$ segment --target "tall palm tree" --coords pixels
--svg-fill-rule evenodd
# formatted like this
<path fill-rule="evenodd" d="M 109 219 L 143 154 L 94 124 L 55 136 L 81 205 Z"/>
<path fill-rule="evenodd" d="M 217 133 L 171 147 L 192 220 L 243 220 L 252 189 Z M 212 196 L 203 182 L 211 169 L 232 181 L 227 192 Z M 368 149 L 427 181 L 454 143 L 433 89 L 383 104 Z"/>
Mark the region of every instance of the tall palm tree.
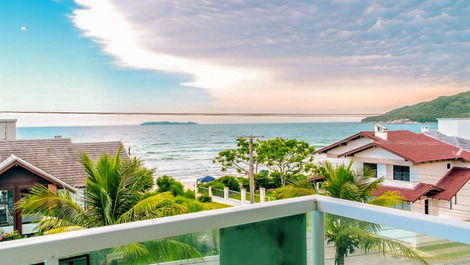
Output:
<path fill-rule="evenodd" d="M 316 190 L 315 185 L 312 185 L 309 179 L 296 182 L 287 187 L 278 189 L 274 191 L 275 196 L 280 199 L 302 196 L 318 193 L 327 196 L 348 200 L 382 206 L 389 207 L 401 202 L 402 198 L 397 192 L 387 192 L 377 197 L 373 198 L 371 194 L 383 180 L 382 178 L 373 179 L 374 172 L 366 170 L 357 172 L 352 169 L 353 162 L 348 163 L 350 164 L 334 166 L 330 162 L 325 162 L 317 168 L 315 179 L 321 176 L 324 180 L 319 190 Z M 390 253 L 421 261 L 424 265 L 428 263 L 413 249 L 396 240 L 380 236 L 379 232 L 383 230 L 380 225 L 360 221 L 348 218 L 332 215 L 328 215 L 325 221 L 326 231 L 326 236 L 328 243 L 334 243 L 335 247 L 335 265 L 341 265 L 345 264 L 345 258 L 360 248 L 365 252 L 376 251 L 383 253 Z"/>
<path fill-rule="evenodd" d="M 415 250 L 396 240 L 380 236 L 379 232 L 383 230 L 380 225 L 333 215 L 328 215 L 326 219 L 326 236 L 328 243 L 334 243 L 335 247 L 335 265 L 344 265 L 346 257 L 355 252 L 358 248 L 366 252 L 375 251 L 385 254 L 390 253 L 421 261 L 424 264 L 429 264 Z M 346 165 L 340 165 L 333 167 L 330 163 L 326 162 L 318 169 L 320 175 L 324 176 L 325 181 L 321 184 L 321 193 L 325 195 L 337 198 L 377 205 L 389 207 L 401 202 L 402 198 L 397 192 L 386 192 L 379 196 L 372 198 L 371 192 L 384 180 L 382 178 L 372 179 L 373 172 L 357 172 L 352 169 L 353 161 Z"/>
<path fill-rule="evenodd" d="M 41 214 L 43 217 L 38 225 L 38 233 L 51 234 L 122 223 L 187 213 L 187 207 L 174 201 L 174 197 L 169 193 L 158 193 L 151 196 L 143 196 L 144 192 L 150 188 L 148 184 L 149 177 L 153 182 L 153 170 L 144 167 L 139 159 L 134 158 L 127 160 L 121 159 L 119 151 L 115 156 L 103 155 L 95 163 L 85 153 L 81 161 L 87 175 L 85 188 L 82 196 L 73 195 L 67 190 L 51 191 L 41 185 L 34 186 L 26 196 L 18 202 L 17 207 L 25 214 Z M 181 259 L 190 258 L 199 256 L 198 252 L 190 246 L 174 240 L 166 239 L 141 244 L 137 243 L 114 249 L 123 252 L 127 259 L 141 259 L 150 253 L 154 253 L 152 263 L 171 259 L 177 256 Z"/>

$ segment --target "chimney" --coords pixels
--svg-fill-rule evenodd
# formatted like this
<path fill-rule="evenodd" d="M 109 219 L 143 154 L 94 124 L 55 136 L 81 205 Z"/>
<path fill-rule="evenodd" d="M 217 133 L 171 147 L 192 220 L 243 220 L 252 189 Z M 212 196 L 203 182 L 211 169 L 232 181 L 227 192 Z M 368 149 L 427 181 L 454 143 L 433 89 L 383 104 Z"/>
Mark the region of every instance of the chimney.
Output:
<path fill-rule="evenodd" d="M 388 129 L 384 126 L 379 124 L 380 123 L 376 123 L 374 127 L 375 127 L 374 134 L 375 136 L 380 138 L 384 140 L 387 140 Z"/>
<path fill-rule="evenodd" d="M 16 140 L 16 125 L 17 119 L 0 119 L 0 139 L 1 141 L 8 140 Z"/>
<path fill-rule="evenodd" d="M 438 121 L 438 131 L 443 134 L 447 136 L 456 137 L 462 138 L 470 140 L 470 118 L 439 118 Z"/>

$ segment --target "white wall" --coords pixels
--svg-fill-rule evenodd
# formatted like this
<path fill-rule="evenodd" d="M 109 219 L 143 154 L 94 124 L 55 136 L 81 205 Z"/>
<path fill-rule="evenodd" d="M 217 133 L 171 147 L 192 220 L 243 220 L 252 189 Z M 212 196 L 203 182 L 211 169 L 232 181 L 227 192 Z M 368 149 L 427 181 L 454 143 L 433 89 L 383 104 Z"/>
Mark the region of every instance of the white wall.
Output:
<path fill-rule="evenodd" d="M 15 119 L 0 119 L 0 140 L 15 140 L 16 138 L 16 124 L 17 120 Z"/>
<path fill-rule="evenodd" d="M 349 142 L 345 145 L 337 147 L 327 152 L 328 155 L 338 155 L 347 152 L 365 145 L 371 143 L 372 141 L 371 139 L 364 137 L 362 137 L 357 139 Z"/>
<path fill-rule="evenodd" d="M 448 136 L 460 137 L 463 138 L 470 139 L 470 119 L 465 119 L 461 118 L 463 119 L 438 119 L 438 131 Z"/>
<path fill-rule="evenodd" d="M 374 147 L 356 154 L 354 156 L 355 158 L 368 159 L 378 159 L 389 160 L 406 161 L 403 158 L 388 151 L 381 148 Z"/>

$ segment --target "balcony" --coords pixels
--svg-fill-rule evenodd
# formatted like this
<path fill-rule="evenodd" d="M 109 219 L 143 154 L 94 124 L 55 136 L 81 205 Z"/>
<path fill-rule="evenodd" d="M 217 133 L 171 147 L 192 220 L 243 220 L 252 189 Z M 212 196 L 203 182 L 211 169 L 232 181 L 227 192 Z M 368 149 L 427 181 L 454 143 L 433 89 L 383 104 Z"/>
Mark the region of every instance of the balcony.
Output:
<path fill-rule="evenodd" d="M 429 264 L 448 264 L 445 257 L 461 262 L 469 252 L 462 255 L 462 251 L 470 251 L 470 223 L 457 221 L 403 211 L 315 195 L 271 202 L 175 216 L 45 236 L 0 243 L 1 264 L 44 264 L 48 265 L 69 264 L 156 264 L 141 262 L 137 263 L 113 262 L 113 258 L 123 258 L 113 248 L 133 243 L 151 241 L 168 238 L 176 238 L 186 235 L 205 234 L 194 241 L 194 247 L 206 246 L 203 257 L 190 260 L 177 260 L 159 264 L 175 265 L 180 264 L 220 264 L 224 265 L 241 264 L 291 264 L 295 265 L 312 264 L 316 265 L 335 264 L 335 246 L 325 240 L 325 221 L 328 214 L 340 216 L 380 225 L 384 228 L 376 233 L 380 236 L 390 238 L 416 248 L 428 259 Z M 397 256 L 370 251 L 364 252 L 358 251 L 346 257 L 345 264 L 420 264 L 416 261 Z M 435 258 L 431 252 L 437 248 L 443 252 L 443 246 L 458 246 L 456 252 L 437 253 Z M 82 263 L 67 263 L 66 258 L 83 257 Z M 431 246 L 429 242 L 437 242 Z"/>

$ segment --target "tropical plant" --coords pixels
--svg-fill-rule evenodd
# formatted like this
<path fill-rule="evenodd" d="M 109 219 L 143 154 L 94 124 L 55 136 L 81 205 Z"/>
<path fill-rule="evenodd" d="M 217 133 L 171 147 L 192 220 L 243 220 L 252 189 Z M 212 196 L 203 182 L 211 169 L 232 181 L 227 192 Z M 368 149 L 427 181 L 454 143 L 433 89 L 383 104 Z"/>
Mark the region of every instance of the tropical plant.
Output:
<path fill-rule="evenodd" d="M 170 192 L 144 195 L 145 188 L 139 181 L 145 179 L 152 170 L 146 169 L 138 159 L 122 160 L 118 151 L 115 156 L 103 155 L 94 163 L 87 154 L 83 154 L 82 164 L 87 175 L 83 198 L 74 199 L 72 193 L 66 190 L 52 191 L 41 185 L 35 185 L 16 206 L 25 214 L 42 214 L 43 217 L 36 228 L 43 234 L 51 234 L 109 225 L 180 214 L 189 212 L 188 207 L 175 201 L 174 197 Z M 197 251 L 186 245 L 171 239 L 165 239 L 152 242 L 131 244 L 117 250 L 123 252 L 128 259 L 140 257 L 149 252 L 148 246 L 152 246 L 152 253 L 158 251 L 159 255 L 153 255 L 153 262 L 164 261 L 177 255 L 181 258 L 189 258 L 197 256 Z"/>
<path fill-rule="evenodd" d="M 427 265 L 427 263 L 415 250 L 396 240 L 380 236 L 379 232 L 383 230 L 380 225 L 333 215 L 328 215 L 326 219 L 326 238 L 329 243 L 334 243 L 335 247 L 335 265 L 343 265 L 347 256 L 353 253 L 359 248 L 366 252 L 377 251 L 384 254 L 388 252 L 406 257 L 412 259 L 416 259 Z M 322 194 L 337 198 L 354 201 L 389 207 L 401 202 L 402 198 L 397 192 L 386 192 L 379 196 L 372 198 L 371 192 L 384 180 L 381 178 L 371 178 L 372 172 L 365 171 L 359 172 L 352 170 L 353 161 L 346 165 L 339 165 L 334 167 L 328 162 L 322 165 L 319 169 L 319 174 L 324 176 L 324 181 L 321 187 Z"/>
<path fill-rule="evenodd" d="M 316 178 L 320 177 L 324 180 L 319 191 L 315 190 L 315 185 L 311 185 L 311 179 L 304 179 L 299 181 L 295 181 L 290 185 L 282 188 L 276 189 L 273 193 L 276 198 L 281 199 L 308 195 L 316 193 L 337 198 L 382 206 L 388 207 L 393 206 L 401 202 L 402 198 L 397 192 L 388 192 L 376 197 L 371 196 L 372 192 L 384 180 L 381 178 L 372 178 L 373 172 L 368 170 L 356 171 L 352 169 L 353 161 L 348 164 L 335 166 L 327 162 L 318 167 L 315 172 Z M 380 225 L 360 221 L 348 218 L 332 215 L 327 215 L 325 222 L 326 230 L 326 238 L 329 243 L 333 243 L 335 247 L 335 265 L 341 265 L 345 264 L 345 258 L 360 249 L 366 252 L 375 251 L 382 253 L 390 253 L 421 261 L 424 265 L 428 263 L 413 249 L 396 240 L 380 236 L 379 232 L 383 230 Z"/>

